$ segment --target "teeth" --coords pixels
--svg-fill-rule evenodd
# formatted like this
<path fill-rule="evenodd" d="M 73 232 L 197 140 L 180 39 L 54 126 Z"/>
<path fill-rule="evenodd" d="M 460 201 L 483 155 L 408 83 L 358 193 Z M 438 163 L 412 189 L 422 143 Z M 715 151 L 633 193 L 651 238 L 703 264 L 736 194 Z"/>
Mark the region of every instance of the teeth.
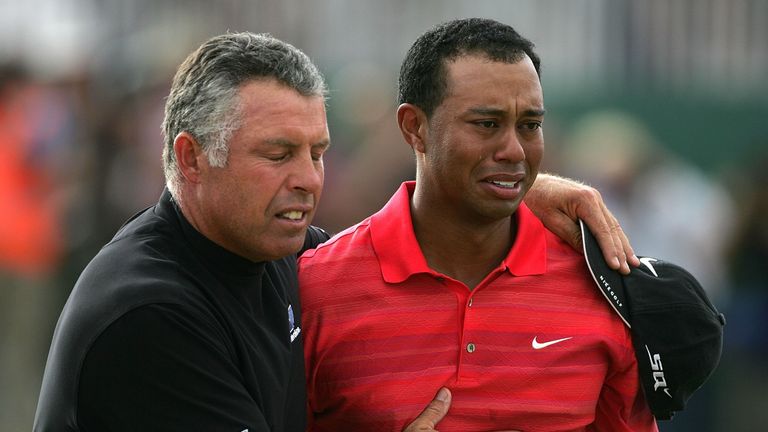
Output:
<path fill-rule="evenodd" d="M 497 181 L 496 181 L 490 181 L 491 183 L 504 188 L 514 188 L 517 184 L 518 182 Z"/>
<path fill-rule="evenodd" d="M 300 211 L 289 211 L 278 215 L 281 217 L 286 218 L 292 220 L 300 220 L 303 216 L 304 213 Z"/>

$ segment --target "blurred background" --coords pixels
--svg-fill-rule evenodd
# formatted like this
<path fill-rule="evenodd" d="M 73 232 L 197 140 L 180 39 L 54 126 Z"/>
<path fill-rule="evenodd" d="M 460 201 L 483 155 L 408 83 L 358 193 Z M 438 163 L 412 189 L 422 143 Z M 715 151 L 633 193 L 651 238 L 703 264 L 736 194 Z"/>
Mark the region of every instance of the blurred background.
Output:
<path fill-rule="evenodd" d="M 80 271 L 127 217 L 156 201 L 163 187 L 160 158 L 163 104 L 176 66 L 205 39 L 222 32 L 247 30 L 270 33 L 303 49 L 322 69 L 330 85 L 329 117 L 333 146 L 326 160 L 326 188 L 316 223 L 334 232 L 358 221 L 383 205 L 400 182 L 413 177 L 413 158 L 395 125 L 395 88 L 400 61 L 413 40 L 430 26 L 452 18 L 482 16 L 506 22 L 535 42 L 543 63 L 542 77 L 547 108 L 545 170 L 571 176 L 598 187 L 632 239 L 637 252 L 681 263 L 699 278 L 728 319 L 724 352 L 719 369 L 673 421 L 660 423 L 663 431 L 768 431 L 768 209 L 768 2 L 763 0 L 418 0 L 219 0 L 0 0 L 0 431 L 30 431 L 47 350 L 58 314 Z"/>

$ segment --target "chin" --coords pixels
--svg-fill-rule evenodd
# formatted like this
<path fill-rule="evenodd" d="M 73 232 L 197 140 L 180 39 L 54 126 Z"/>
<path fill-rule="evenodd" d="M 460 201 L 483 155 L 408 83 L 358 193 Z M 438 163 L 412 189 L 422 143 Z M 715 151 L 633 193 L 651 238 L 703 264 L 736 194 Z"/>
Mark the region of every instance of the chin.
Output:
<path fill-rule="evenodd" d="M 299 238 L 287 240 L 274 250 L 276 257 L 273 259 L 280 259 L 287 256 L 297 254 L 303 247 L 306 236 L 304 232 Z"/>
<path fill-rule="evenodd" d="M 275 261 L 298 253 L 304 245 L 305 236 L 303 234 L 301 237 L 287 239 L 285 238 L 268 240 L 269 244 L 265 246 L 264 244 L 258 245 L 253 245 L 246 257 L 252 261 L 257 262 Z"/>

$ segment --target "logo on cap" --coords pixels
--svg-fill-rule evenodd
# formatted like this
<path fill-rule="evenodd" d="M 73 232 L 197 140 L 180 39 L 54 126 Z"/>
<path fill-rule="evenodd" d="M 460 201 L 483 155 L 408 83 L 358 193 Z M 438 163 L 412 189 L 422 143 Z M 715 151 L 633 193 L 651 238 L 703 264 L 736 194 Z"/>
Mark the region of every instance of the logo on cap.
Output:
<path fill-rule="evenodd" d="M 648 354 L 649 360 L 653 371 L 654 385 L 654 391 L 657 391 L 660 387 L 671 399 L 672 397 L 669 391 L 664 374 L 660 354 L 651 354 L 649 349 L 647 345 L 644 346 Z"/>
<path fill-rule="evenodd" d="M 651 263 L 657 261 L 656 259 L 648 257 L 641 257 L 643 258 L 639 258 L 639 261 L 647 267 L 651 272 L 654 276 L 658 277 L 658 275 L 655 269 Z"/>

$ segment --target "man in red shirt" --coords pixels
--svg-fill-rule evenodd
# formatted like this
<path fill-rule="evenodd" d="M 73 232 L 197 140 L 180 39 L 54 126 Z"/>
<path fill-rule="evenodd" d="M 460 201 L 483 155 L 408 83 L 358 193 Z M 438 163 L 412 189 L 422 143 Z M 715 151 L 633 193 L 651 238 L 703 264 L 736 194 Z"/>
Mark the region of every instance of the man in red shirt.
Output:
<path fill-rule="evenodd" d="M 510 429 L 528 431 L 657 431 L 656 425 L 640 390 L 637 367 L 629 332 L 595 287 L 582 256 L 545 228 L 522 201 L 536 179 L 543 152 L 542 125 L 545 111 L 539 76 L 539 61 L 532 44 L 506 25 L 483 19 L 456 20 L 429 30 L 409 50 L 400 72 L 400 105 L 397 116 L 402 135 L 414 151 L 417 163 L 416 181 L 404 183 L 382 210 L 301 257 L 299 266 L 311 430 L 402 430 L 442 386 L 440 397 L 450 409 L 439 425 L 441 432 Z"/>

